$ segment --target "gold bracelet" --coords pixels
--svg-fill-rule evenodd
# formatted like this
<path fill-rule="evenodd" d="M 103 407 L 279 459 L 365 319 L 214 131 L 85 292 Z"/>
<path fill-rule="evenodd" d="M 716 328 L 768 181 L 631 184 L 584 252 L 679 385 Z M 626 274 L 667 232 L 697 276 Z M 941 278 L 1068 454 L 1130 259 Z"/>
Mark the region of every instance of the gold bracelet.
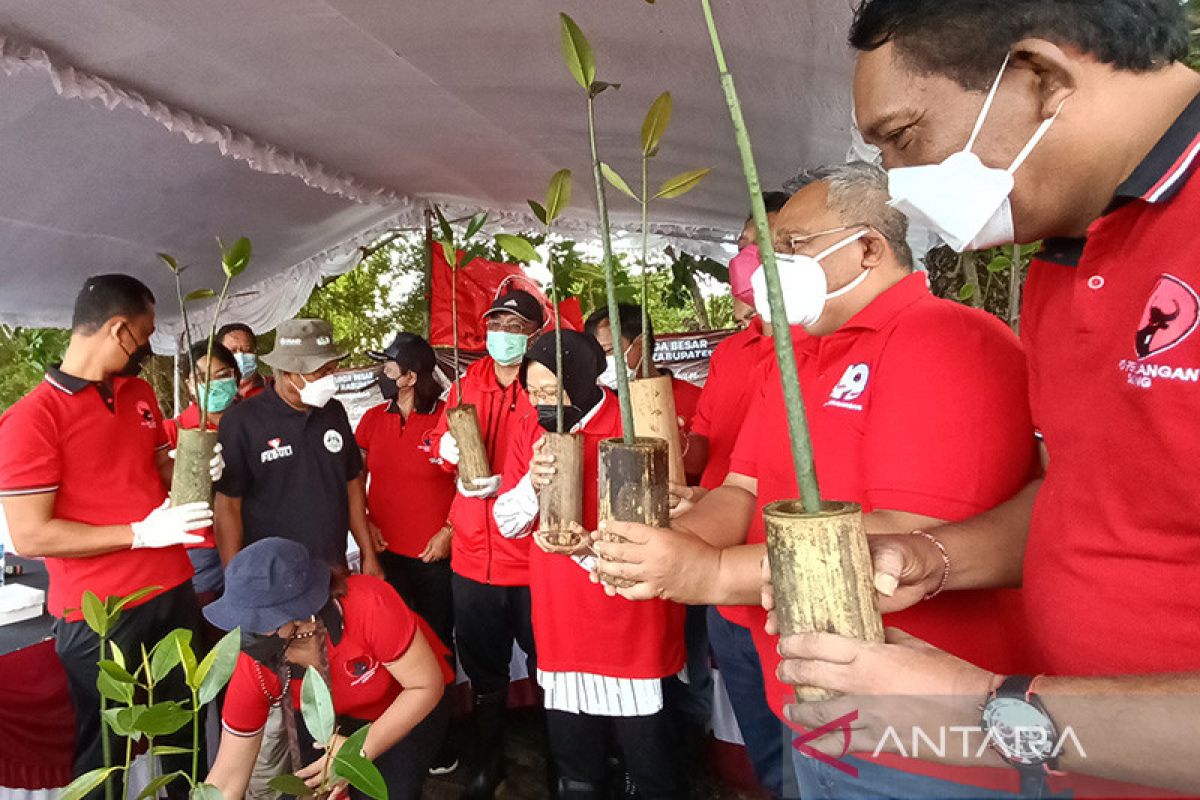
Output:
<path fill-rule="evenodd" d="M 912 530 L 911 535 L 919 535 L 924 537 L 934 544 L 940 553 L 943 561 L 943 569 L 940 581 L 935 590 L 924 595 L 923 600 L 929 600 L 940 594 L 946 587 L 950 570 L 950 559 L 947 550 L 937 537 L 927 532 L 922 530 Z"/>

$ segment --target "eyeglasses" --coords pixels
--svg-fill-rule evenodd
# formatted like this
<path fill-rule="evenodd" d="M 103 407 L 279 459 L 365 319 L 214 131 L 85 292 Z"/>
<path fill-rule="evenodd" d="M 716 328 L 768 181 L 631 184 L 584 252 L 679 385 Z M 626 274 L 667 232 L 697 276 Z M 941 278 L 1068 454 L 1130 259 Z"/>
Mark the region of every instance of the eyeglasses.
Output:
<path fill-rule="evenodd" d="M 871 227 L 865 223 L 848 224 L 804 235 L 791 235 L 784 238 L 776 239 L 774 243 L 777 252 L 791 255 L 796 254 L 799 249 L 821 237 L 862 227 Z"/>
<path fill-rule="evenodd" d="M 489 318 L 486 322 L 486 330 L 489 332 L 502 332 L 521 335 L 526 333 L 527 323 L 515 320 L 503 322 Z"/>

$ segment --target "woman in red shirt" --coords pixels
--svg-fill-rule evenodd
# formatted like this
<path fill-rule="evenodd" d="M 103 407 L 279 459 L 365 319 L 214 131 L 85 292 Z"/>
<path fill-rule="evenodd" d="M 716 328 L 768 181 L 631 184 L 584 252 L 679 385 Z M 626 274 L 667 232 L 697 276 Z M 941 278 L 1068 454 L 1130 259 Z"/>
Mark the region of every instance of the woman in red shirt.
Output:
<path fill-rule="evenodd" d="M 448 711 L 442 702 L 445 684 L 454 678 L 436 638 L 385 582 L 367 575 L 340 576 L 298 543 L 274 536 L 255 542 L 238 553 L 227 566 L 225 595 L 204 608 L 204 615 L 217 628 L 242 630 L 242 652 L 228 687 L 222 715 L 223 730 L 217 758 L 208 778 L 230 800 L 242 798 L 249 782 L 271 706 L 282 703 L 290 750 L 301 759 L 291 767 L 312 786 L 318 786 L 326 764 L 349 735 L 364 724 L 371 724 L 362 753 L 376 764 L 386 781 L 390 800 L 419 799 L 424 778 L 446 728 Z M 303 675 L 310 665 L 323 673 L 330 688 L 339 732 L 329 753 L 318 752 L 299 718 Z"/>
<path fill-rule="evenodd" d="M 448 648 L 452 646 L 453 619 L 451 593 L 450 551 L 452 528 L 447 518 L 455 492 L 454 476 L 442 469 L 432 433 L 445 406 L 439 399 L 443 389 L 434 376 L 436 361 L 433 349 L 421 336 L 400 332 L 385 350 L 367 353 L 383 365 L 379 383 L 385 402 L 368 410 L 356 428 L 356 440 L 363 453 L 369 527 L 376 542 L 385 577 L 406 603 L 429 624 Z"/>
<path fill-rule="evenodd" d="M 582 800 L 603 797 L 608 730 L 613 727 L 630 776 L 645 800 L 686 797 L 677 726 L 663 701 L 663 679 L 677 674 L 685 664 L 683 629 L 685 608 L 670 601 L 633 602 L 610 596 L 589 577 L 594 558 L 586 548 L 567 554 L 540 539 L 536 531 L 539 508 L 534 461 L 543 432 L 556 427 L 555 399 L 558 386 L 553 335 L 546 335 L 529 348 L 520 377 L 537 412 L 523 419 L 504 471 L 502 489 L 493 511 L 500 533 L 511 538 L 533 534 L 537 547 L 530 549 L 530 583 L 534 633 L 538 650 L 537 679 L 544 691 L 550 751 L 559 775 L 558 797 Z M 622 436 L 617 396 L 596 384 L 605 366 L 605 355 L 593 337 L 570 331 L 563 331 L 564 427 L 584 440 L 584 527 L 595 530 L 598 520 L 598 451 L 601 440 Z"/>
<path fill-rule="evenodd" d="M 207 405 L 206 430 L 217 431 L 222 415 L 237 401 L 240 375 L 235 356 L 226 347 L 214 341 L 211 354 L 212 374 L 208 374 L 209 357 L 207 341 L 194 344 L 189 354 L 189 363 L 193 365 L 192 373 L 185 381 L 191 401 L 188 407 L 175 418 L 164 420 L 163 426 L 171 447 L 177 446 L 180 429 L 199 429 L 201 405 Z M 194 568 L 193 587 L 202 605 L 212 601 L 221 593 L 224 584 L 223 571 L 213 534 L 212 526 L 196 532 L 204 537 L 204 541 L 194 545 L 187 545 L 187 551 Z"/>

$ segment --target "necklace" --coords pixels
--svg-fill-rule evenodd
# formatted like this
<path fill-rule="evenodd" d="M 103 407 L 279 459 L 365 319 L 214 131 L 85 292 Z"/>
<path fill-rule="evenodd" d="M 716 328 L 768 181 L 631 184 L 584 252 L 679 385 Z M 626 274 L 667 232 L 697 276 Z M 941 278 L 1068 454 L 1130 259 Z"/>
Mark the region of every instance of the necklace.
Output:
<path fill-rule="evenodd" d="M 274 696 L 267 687 L 261 665 L 256 662 L 254 664 L 259 685 L 263 694 L 268 700 L 272 706 L 280 705 L 288 694 L 291 680 L 291 670 L 285 665 L 284 670 L 285 674 L 281 692 L 278 697 Z"/>

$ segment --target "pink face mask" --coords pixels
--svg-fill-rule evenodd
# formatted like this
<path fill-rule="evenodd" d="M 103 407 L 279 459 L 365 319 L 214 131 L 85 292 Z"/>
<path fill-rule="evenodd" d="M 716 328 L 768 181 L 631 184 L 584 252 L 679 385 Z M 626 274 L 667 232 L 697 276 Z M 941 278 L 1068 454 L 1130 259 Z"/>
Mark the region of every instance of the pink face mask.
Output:
<path fill-rule="evenodd" d="M 760 252 L 757 245 L 749 245 L 737 253 L 729 262 L 729 271 L 733 297 L 749 305 L 754 306 L 754 294 L 751 282 L 751 277 L 761 264 Z"/>

